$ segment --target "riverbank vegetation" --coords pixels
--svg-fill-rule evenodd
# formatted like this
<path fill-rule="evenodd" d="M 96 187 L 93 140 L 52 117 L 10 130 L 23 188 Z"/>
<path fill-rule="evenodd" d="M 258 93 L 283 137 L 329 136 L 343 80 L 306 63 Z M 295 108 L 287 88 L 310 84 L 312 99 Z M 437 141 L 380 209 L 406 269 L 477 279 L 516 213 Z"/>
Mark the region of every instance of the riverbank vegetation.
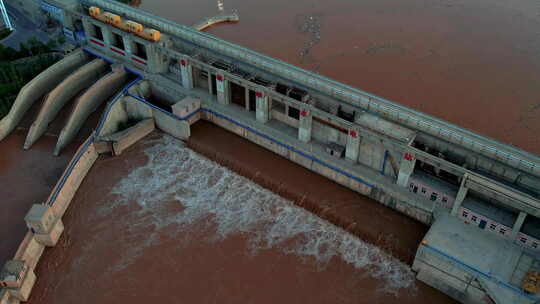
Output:
<path fill-rule="evenodd" d="M 4 39 L 5 38 L 11 34 L 12 30 L 8 29 L 9 28 L 5 28 L 0 30 L 0 40 Z"/>
<path fill-rule="evenodd" d="M 64 42 L 61 40 L 51 40 L 46 44 L 31 37 L 26 43 L 20 43 L 20 49 L 18 50 L 0 45 L 0 119 L 7 115 L 18 93 L 23 86 L 40 73 L 56 62 L 61 58 L 61 54 L 55 50 L 58 44 Z"/>

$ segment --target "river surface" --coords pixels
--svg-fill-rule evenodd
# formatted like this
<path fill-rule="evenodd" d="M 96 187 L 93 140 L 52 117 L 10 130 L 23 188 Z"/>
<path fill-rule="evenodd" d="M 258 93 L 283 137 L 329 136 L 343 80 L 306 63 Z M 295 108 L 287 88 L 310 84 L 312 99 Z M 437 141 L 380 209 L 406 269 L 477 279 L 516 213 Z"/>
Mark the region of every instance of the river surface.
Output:
<path fill-rule="evenodd" d="M 66 228 L 57 246 L 46 250 L 36 270 L 38 278 L 29 303 L 250 303 L 456 303 L 444 295 L 414 279 L 414 274 L 406 264 L 285 199 L 220 165 L 185 147 L 184 143 L 169 136 L 153 133 L 118 158 L 100 157 L 77 192 L 63 220 Z"/>
<path fill-rule="evenodd" d="M 308 303 L 453 303 L 449 298 L 416 280 L 406 264 L 275 194 L 194 152 L 170 137 L 155 134 L 117 158 L 101 157 L 81 186 L 63 220 L 66 228 L 57 246 L 46 250 L 36 270 L 39 278 L 29 303 Z M 225 11 L 238 10 L 241 22 L 210 27 L 209 33 L 444 119 L 535 153 L 540 153 L 540 94 L 540 1 L 523 0 L 518 3 L 498 0 L 393 1 L 389 0 L 344 1 L 300 0 L 296 1 L 226 0 L 221 2 Z M 378 229 L 397 240 L 393 254 L 402 258 L 411 253 L 426 228 L 389 209 L 372 207 L 374 202 L 360 196 L 354 199 L 334 188 L 319 199 L 338 215 L 346 212 L 359 220 L 356 229 L 372 239 Z M 192 25 L 204 17 L 218 14 L 218 2 L 202 0 L 141 0 L 141 8 L 182 24 Z M 236 155 L 236 159 L 251 159 L 272 174 L 286 169 L 270 158 L 256 160 L 257 152 L 246 143 L 235 143 L 243 152 Z M 25 207 L 19 210 L 21 236 L 23 210 L 29 207 L 29 201 L 45 200 L 46 190 L 35 197 L 23 197 Z M 19 182 L 20 174 L 12 177 L 4 164 L 2 173 L 7 186 Z M 199 126 L 199 145 L 211 134 Z M 47 172 L 59 173 L 55 162 Z M 216 152 L 225 151 L 216 144 Z"/>
<path fill-rule="evenodd" d="M 138 0 L 140 8 L 185 25 L 191 25 L 203 18 L 218 14 L 218 3 L 222 1 L 224 11 L 238 10 L 240 23 L 218 25 L 206 30 L 211 34 L 335 79 L 366 91 L 397 102 L 534 153 L 540 153 L 540 42 L 540 2 L 536 0 L 522 0 L 518 2 L 503 0 L 337 0 L 333 1 L 311 0 L 219 0 Z"/>

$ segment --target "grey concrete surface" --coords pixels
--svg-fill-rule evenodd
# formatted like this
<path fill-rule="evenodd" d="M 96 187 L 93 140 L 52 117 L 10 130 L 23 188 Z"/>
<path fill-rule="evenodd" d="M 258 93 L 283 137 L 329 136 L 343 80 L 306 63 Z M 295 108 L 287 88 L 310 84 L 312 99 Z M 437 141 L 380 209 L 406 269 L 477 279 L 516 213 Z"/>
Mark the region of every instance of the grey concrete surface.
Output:
<path fill-rule="evenodd" d="M 58 155 L 62 149 L 72 141 L 88 117 L 104 102 L 113 96 L 125 83 L 127 79 L 127 72 L 123 69 L 117 69 L 117 70 L 105 76 L 92 85 L 86 92 L 77 99 L 73 109 L 66 123 L 59 136 L 54 152 L 55 155 Z"/>
<path fill-rule="evenodd" d="M 495 299 L 497 303 L 508 304 L 533 303 L 534 301 L 523 295 L 518 286 L 508 287 L 503 284 L 510 284 L 519 260 L 524 253 L 524 249 L 515 244 L 511 240 L 501 238 L 495 235 L 484 233 L 480 228 L 466 225 L 459 219 L 444 213 L 435 220 L 418 250 L 413 266 L 413 270 L 417 271 L 419 279 L 465 303 L 483 303 L 482 291 Z"/>
<path fill-rule="evenodd" d="M 44 134 L 50 122 L 55 118 L 58 113 L 64 106 L 68 102 L 77 95 L 80 91 L 89 87 L 106 71 L 108 65 L 103 59 L 94 59 L 94 60 L 80 68 L 63 81 L 52 91 L 48 94 L 41 108 L 35 121 L 31 126 L 24 144 L 24 149 L 29 149 L 33 144 L 37 140 Z"/>

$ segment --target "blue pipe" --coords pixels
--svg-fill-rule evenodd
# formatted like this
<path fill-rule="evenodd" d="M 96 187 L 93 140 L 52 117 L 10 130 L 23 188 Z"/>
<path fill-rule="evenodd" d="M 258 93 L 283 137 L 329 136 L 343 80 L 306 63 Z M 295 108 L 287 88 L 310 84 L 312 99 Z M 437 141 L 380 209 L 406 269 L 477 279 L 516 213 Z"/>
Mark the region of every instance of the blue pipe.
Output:
<path fill-rule="evenodd" d="M 380 170 L 381 175 L 385 175 L 385 166 L 387 161 L 388 155 L 389 154 L 388 150 L 385 150 L 384 159 L 382 165 L 381 172 Z"/>

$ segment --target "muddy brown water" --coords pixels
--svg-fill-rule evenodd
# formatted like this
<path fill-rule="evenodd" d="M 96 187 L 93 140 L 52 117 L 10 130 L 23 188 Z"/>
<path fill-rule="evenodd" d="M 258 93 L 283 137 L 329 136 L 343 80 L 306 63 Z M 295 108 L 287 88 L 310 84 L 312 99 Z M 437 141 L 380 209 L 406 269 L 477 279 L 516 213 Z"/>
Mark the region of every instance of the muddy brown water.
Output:
<path fill-rule="evenodd" d="M 298 205 L 343 228 L 358 236 L 364 240 L 377 245 L 407 263 L 412 263 L 416 249 L 418 245 L 427 231 L 427 226 L 385 206 L 329 180 L 322 176 L 304 168 L 272 152 L 254 144 L 239 136 L 206 121 L 201 121 L 192 126 L 192 136 L 187 143 L 190 148 L 208 157 L 284 197 L 293 201 Z"/>
<path fill-rule="evenodd" d="M 13 257 L 27 230 L 24 217 L 33 204 L 44 202 L 47 198 L 82 141 L 92 133 L 104 109 L 104 105 L 94 112 L 85 123 L 74 142 L 67 146 L 58 157 L 53 156 L 53 152 L 58 136 L 66 121 L 71 110 L 72 101 L 60 111 L 58 116 L 49 126 L 46 133 L 28 150 L 23 150 L 23 145 L 29 128 L 37 115 L 40 105 L 39 100 L 30 109 L 14 132 L 0 142 L 0 205 L 2 209 L 0 213 L 0 221 L 2 225 L 0 232 L 0 264 Z"/>
<path fill-rule="evenodd" d="M 406 265 L 286 200 L 186 148 L 181 142 L 155 132 L 119 157 L 113 158 L 101 156 L 89 173 L 74 199 L 64 218 L 66 229 L 57 246 L 46 251 L 36 270 L 39 278 L 28 303 L 297 303 L 454 303 L 450 298 L 413 279 L 414 275 Z"/>
<path fill-rule="evenodd" d="M 57 247 L 46 251 L 37 269 L 39 280 L 29 303 L 106 303 L 130 302 L 248 303 L 303 302 L 328 303 L 451 303 L 447 297 L 412 279 L 407 268 L 365 244 L 355 243 L 354 249 L 331 254 L 329 248 L 342 248 L 348 234 L 322 224 L 301 229 L 294 225 L 317 222 L 299 209 L 291 214 L 301 214 L 302 220 L 291 219 L 292 226 L 276 226 L 262 220 L 243 230 L 243 210 L 234 208 L 206 213 L 186 203 L 193 197 L 201 204 L 217 194 L 205 191 L 224 178 L 218 167 L 207 168 L 207 175 L 187 174 L 173 165 L 172 171 L 147 153 L 147 143 L 140 143 L 121 157 L 113 159 L 101 157 L 79 190 L 65 218 L 66 230 Z M 266 1 L 224 0 L 225 10 L 238 9 L 241 22 L 211 27 L 209 33 L 441 118 L 534 153 L 540 153 L 539 87 L 540 81 L 540 4 L 534 0 L 523 0 L 517 4 L 500 0 L 441 0 L 437 1 L 415 0 L 399 3 L 388 0 L 288 1 L 282 0 Z M 380 245 L 407 262 L 426 228 L 418 223 L 310 173 L 296 169 L 294 164 L 284 164 L 277 156 L 227 135 L 214 141 L 211 134 L 227 134 L 208 124 L 197 124 L 191 146 L 249 177 L 255 168 L 268 174 L 257 181 L 290 198 L 308 190 L 321 194 L 308 202 L 311 207 L 325 205 L 324 213 L 333 221 L 357 221 L 351 232 Z M 26 132 L 17 131 L 1 143 L 0 174 L 3 202 L 12 211 L 3 214 L 2 222 L 8 224 L 1 234 L 0 262 L 25 234 L 22 218 L 32 203 L 46 198 L 54 183 L 46 177 L 59 175 L 67 162 L 69 153 L 53 159 L 51 139 L 41 139 L 29 152 L 20 153 Z M 217 1 L 142 1 L 140 7 L 182 24 L 192 24 L 217 12 Z M 257 196 L 248 198 L 230 188 L 218 187 L 218 194 L 231 199 L 230 190 L 242 199 L 238 204 L 253 200 L 264 210 L 257 197 L 264 197 L 277 206 L 269 213 L 282 215 L 284 207 L 250 183 L 227 175 L 241 190 L 244 185 Z M 142 193 L 125 186 L 135 177 L 143 181 L 134 188 L 150 187 L 154 192 Z M 159 174 L 154 165 L 180 178 L 176 181 L 161 175 L 162 183 L 149 178 Z M 180 177 L 199 176 L 206 184 L 182 184 Z M 164 150 L 152 152 L 165 159 L 177 157 Z M 254 244 L 253 239 L 274 236 Z M 186 212 L 194 218 L 189 221 L 182 217 Z M 320 247 L 309 240 L 322 240 Z M 353 256 L 345 256 L 341 252 L 355 252 Z"/>
<path fill-rule="evenodd" d="M 540 153 L 540 55 L 540 3 L 536 0 L 525 0 L 515 3 L 504 0 L 416 0 L 404 1 L 382 0 L 338 0 L 334 1 L 306 0 L 289 1 L 285 0 L 224 0 L 225 11 L 236 9 L 240 16 L 240 23 L 212 26 L 207 32 L 216 36 L 329 77 L 377 95 L 397 102 L 534 153 Z M 138 7 L 182 24 L 192 25 L 204 17 L 218 14 L 217 0 L 161 0 L 147 1 L 141 0 Z"/>

